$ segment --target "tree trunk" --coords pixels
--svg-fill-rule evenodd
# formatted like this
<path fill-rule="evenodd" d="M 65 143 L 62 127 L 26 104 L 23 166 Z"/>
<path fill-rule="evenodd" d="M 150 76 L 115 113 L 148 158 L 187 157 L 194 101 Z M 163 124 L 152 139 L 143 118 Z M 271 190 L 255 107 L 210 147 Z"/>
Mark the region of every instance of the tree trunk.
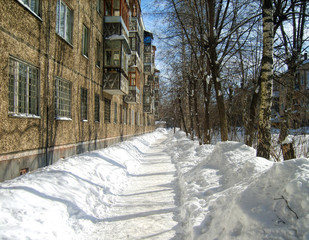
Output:
<path fill-rule="evenodd" d="M 193 81 L 193 93 L 194 107 L 194 111 L 195 117 L 194 115 L 196 130 L 199 141 L 199 144 L 202 145 L 202 139 L 200 129 L 200 123 L 198 111 L 198 102 L 197 85 L 197 81 L 195 78 Z"/>
<path fill-rule="evenodd" d="M 256 118 L 258 105 L 259 101 L 260 91 L 261 82 L 261 78 L 259 78 L 258 81 L 258 86 L 256 90 L 254 91 L 251 102 L 249 111 L 248 122 L 245 131 L 246 131 L 245 135 L 246 137 L 245 142 L 248 146 L 252 146 L 253 144 L 254 137 L 256 126 Z"/>
<path fill-rule="evenodd" d="M 208 0 L 209 12 L 209 36 L 208 41 L 209 39 L 209 45 L 208 64 L 210 68 L 215 89 L 217 105 L 219 116 L 221 137 L 221 141 L 227 141 L 228 139 L 228 127 L 224 101 L 223 94 L 221 87 L 221 83 L 219 79 L 219 70 L 220 66 L 218 64 L 218 58 L 216 49 L 217 45 L 217 33 L 215 27 L 215 15 L 214 17 L 215 9 L 215 4 L 213 0 Z"/>
<path fill-rule="evenodd" d="M 181 98 L 179 92 L 178 95 L 177 95 L 179 107 L 181 120 L 182 121 L 184 130 L 186 134 L 187 137 L 188 135 L 188 133 L 186 125 L 185 118 L 182 106 Z"/>
<path fill-rule="evenodd" d="M 203 80 L 204 99 L 204 106 L 205 104 L 204 115 L 205 119 L 204 120 L 204 143 L 209 144 L 210 144 L 210 122 L 209 117 L 210 119 L 209 112 L 210 95 L 211 89 L 211 84 L 208 84 L 206 79 Z"/>
<path fill-rule="evenodd" d="M 265 158 L 270 160 L 271 134 L 271 114 L 272 98 L 273 76 L 273 17 L 272 0 L 262 0 L 263 22 L 263 54 L 262 58 L 261 81 L 261 96 L 259 116 L 258 131 L 258 137 L 257 156 Z"/>

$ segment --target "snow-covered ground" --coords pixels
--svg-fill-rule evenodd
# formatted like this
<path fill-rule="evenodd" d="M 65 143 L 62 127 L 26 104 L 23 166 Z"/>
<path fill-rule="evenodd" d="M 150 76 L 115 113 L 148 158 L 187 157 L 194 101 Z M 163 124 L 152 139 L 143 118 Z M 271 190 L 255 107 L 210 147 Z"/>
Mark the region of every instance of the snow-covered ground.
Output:
<path fill-rule="evenodd" d="M 309 239 L 309 158 L 303 158 L 277 163 L 255 157 L 255 150 L 241 143 L 235 142 L 227 142 L 200 146 L 186 137 L 182 131 L 173 132 L 160 129 L 152 133 L 141 136 L 105 149 L 91 152 L 61 160 L 53 165 L 0 184 L 0 239 L 154 239 L 304 239 Z"/>

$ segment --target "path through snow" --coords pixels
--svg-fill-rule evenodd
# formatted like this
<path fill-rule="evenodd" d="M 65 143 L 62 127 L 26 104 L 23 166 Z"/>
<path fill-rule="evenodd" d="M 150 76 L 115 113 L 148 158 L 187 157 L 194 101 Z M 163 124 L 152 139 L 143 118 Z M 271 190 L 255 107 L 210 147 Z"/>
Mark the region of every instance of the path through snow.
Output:
<path fill-rule="evenodd" d="M 177 220 L 178 210 L 177 201 L 178 195 L 176 175 L 176 170 L 174 165 L 171 161 L 171 157 L 166 152 L 166 145 L 165 143 L 166 137 L 156 140 L 147 151 L 143 153 L 143 157 L 141 160 L 141 165 L 137 172 L 133 175 L 129 175 L 128 180 L 128 187 L 120 194 L 118 199 L 111 211 L 112 216 L 102 222 L 98 227 L 99 231 L 95 235 L 102 235 L 106 240 L 115 239 L 158 239 L 162 240 L 167 239 L 178 239 L 177 234 L 178 224 Z"/>

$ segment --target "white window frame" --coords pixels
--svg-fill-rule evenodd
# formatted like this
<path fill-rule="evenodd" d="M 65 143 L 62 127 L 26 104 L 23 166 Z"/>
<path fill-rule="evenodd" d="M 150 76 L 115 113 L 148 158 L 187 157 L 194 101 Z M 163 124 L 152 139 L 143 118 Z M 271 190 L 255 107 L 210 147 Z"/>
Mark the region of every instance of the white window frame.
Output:
<path fill-rule="evenodd" d="M 33 117 L 35 118 L 40 117 L 39 111 L 40 107 L 39 103 L 40 95 L 39 68 L 27 63 L 11 57 L 9 59 L 9 116 L 29 117 Z M 26 69 L 25 70 L 24 83 L 21 77 L 20 66 Z M 31 75 L 35 73 L 36 77 L 32 79 Z M 34 107 L 32 110 L 31 104 L 34 103 Z M 33 96 L 29 93 L 33 92 L 34 94 Z M 22 82 L 25 85 L 22 88 Z M 21 103 L 23 106 L 22 108 Z M 31 82 L 34 81 L 34 83 Z"/>
<path fill-rule="evenodd" d="M 67 6 L 67 4 L 61 0 L 57 0 L 56 13 L 56 33 L 66 41 L 70 44 L 72 44 L 73 40 L 73 10 Z M 63 33 L 61 30 L 61 19 L 60 15 L 62 6 L 64 8 L 64 12 L 63 27 Z M 68 31 L 70 31 L 69 33 L 68 35 Z"/>

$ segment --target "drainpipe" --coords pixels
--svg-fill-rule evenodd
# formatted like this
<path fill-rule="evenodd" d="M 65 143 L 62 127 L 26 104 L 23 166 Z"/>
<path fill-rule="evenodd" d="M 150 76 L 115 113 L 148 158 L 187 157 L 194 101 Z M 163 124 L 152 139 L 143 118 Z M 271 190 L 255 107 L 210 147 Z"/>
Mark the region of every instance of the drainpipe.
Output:
<path fill-rule="evenodd" d="M 49 71 L 50 67 L 49 64 L 50 44 L 50 36 L 51 26 L 50 22 L 51 8 L 51 1 L 49 0 L 48 2 L 46 28 L 46 51 L 45 58 L 46 56 L 45 63 L 45 95 L 44 97 L 46 109 L 46 133 L 45 152 L 45 165 L 48 166 L 49 164 L 49 156 L 48 152 L 49 142 L 49 106 L 48 108 L 49 100 L 48 98 L 49 94 Z"/>

